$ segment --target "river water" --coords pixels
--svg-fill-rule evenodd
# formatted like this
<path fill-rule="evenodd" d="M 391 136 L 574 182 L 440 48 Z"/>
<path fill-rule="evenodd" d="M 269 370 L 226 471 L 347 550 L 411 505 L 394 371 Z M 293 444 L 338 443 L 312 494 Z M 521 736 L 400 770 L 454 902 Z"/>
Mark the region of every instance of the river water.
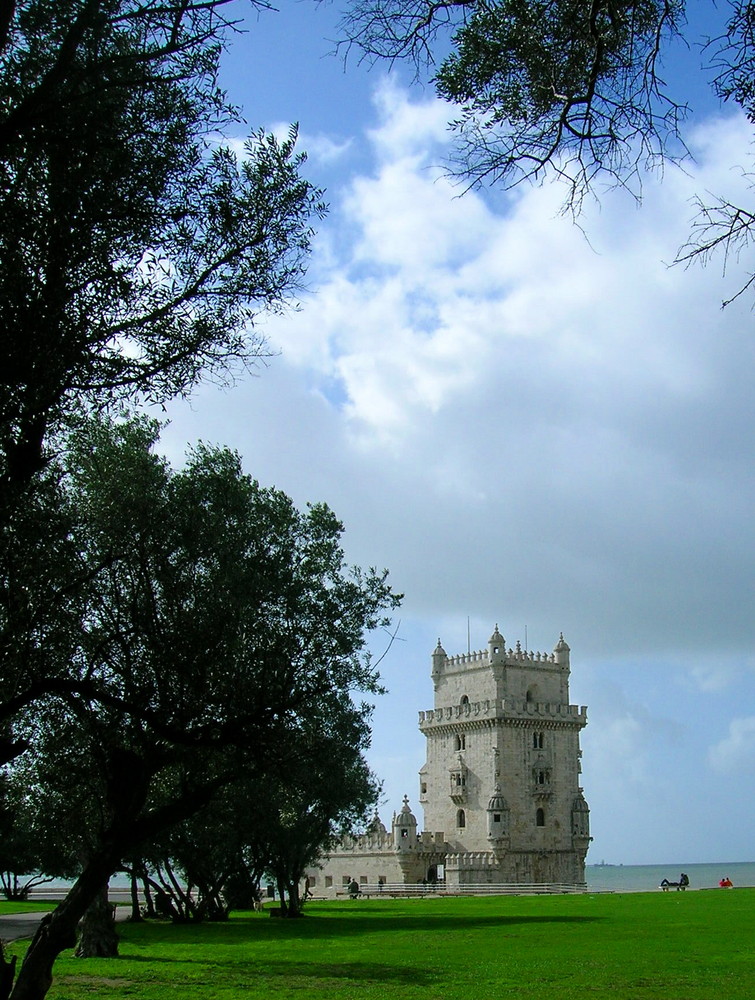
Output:
<path fill-rule="evenodd" d="M 662 878 L 677 882 L 682 871 L 689 876 L 690 889 L 718 888 L 719 880 L 727 874 L 735 887 L 755 887 L 755 862 L 723 862 L 712 864 L 692 864 L 686 863 L 663 865 L 586 865 L 586 881 L 589 890 L 621 892 L 657 891 Z M 110 879 L 111 894 L 122 902 L 128 900 L 129 881 L 123 874 Z M 61 895 L 70 884 L 57 881 L 51 884 L 40 886 L 31 896 L 41 898 L 47 895 Z"/>
<path fill-rule="evenodd" d="M 717 888 L 720 880 L 727 874 L 736 887 L 755 887 L 755 862 L 723 862 L 712 864 L 680 864 L 640 866 L 636 865 L 587 865 L 586 870 L 586 880 L 589 889 L 604 891 L 647 891 L 656 890 L 663 878 L 677 882 L 682 871 L 689 876 L 690 889 Z"/>

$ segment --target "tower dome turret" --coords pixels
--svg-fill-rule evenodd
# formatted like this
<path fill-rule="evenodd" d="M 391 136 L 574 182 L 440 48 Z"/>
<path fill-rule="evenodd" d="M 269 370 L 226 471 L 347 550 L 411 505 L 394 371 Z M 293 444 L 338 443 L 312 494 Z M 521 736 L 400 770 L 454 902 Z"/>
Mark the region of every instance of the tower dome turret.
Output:
<path fill-rule="evenodd" d="M 403 806 L 400 812 L 394 816 L 393 823 L 394 844 L 397 850 L 408 850 L 416 845 L 417 837 L 417 822 L 416 818 L 410 810 L 408 796 L 404 795 Z"/>
<path fill-rule="evenodd" d="M 447 655 L 441 644 L 440 638 L 439 638 L 435 649 L 432 655 L 432 669 L 431 674 L 433 681 L 436 685 L 441 676 L 447 661 Z"/>
<path fill-rule="evenodd" d="M 367 828 L 367 832 L 375 834 L 385 835 L 387 832 L 386 828 L 379 816 L 376 808 L 375 812 Z"/>
<path fill-rule="evenodd" d="M 499 630 L 497 622 L 495 628 L 489 640 L 488 645 L 489 658 L 491 663 L 496 662 L 502 662 L 505 654 L 505 640 Z"/>
<path fill-rule="evenodd" d="M 488 840 L 499 840 L 507 835 L 509 826 L 509 807 L 501 791 L 500 785 L 496 784 L 493 794 L 489 800 L 487 811 L 487 820 Z"/>
<path fill-rule="evenodd" d="M 564 638 L 563 633 L 561 633 L 559 640 L 554 648 L 555 659 L 557 663 L 567 667 L 569 666 L 570 654 L 570 648 Z"/>
<path fill-rule="evenodd" d="M 580 788 L 579 793 L 572 803 L 572 833 L 575 838 L 585 839 L 589 839 L 589 807 Z"/>

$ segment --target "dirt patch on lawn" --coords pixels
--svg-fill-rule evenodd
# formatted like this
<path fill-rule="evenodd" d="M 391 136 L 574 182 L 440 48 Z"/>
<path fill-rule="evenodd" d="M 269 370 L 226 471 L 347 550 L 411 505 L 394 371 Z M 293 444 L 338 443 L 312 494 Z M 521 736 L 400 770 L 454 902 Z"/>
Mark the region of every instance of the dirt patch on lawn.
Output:
<path fill-rule="evenodd" d="M 58 982 L 62 984 L 103 986 L 110 987 L 122 987 L 135 985 L 134 981 L 122 978 L 80 975 L 69 975 L 67 976 L 56 977 Z"/>

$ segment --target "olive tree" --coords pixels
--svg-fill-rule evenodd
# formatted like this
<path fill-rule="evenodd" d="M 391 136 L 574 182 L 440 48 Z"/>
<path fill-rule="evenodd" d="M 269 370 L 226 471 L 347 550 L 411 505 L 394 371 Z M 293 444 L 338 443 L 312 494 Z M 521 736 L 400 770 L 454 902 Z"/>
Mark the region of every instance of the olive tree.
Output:
<path fill-rule="evenodd" d="M 275 881 L 284 916 L 300 916 L 302 903 L 298 890 L 306 868 L 333 844 L 339 834 L 365 819 L 369 809 L 376 803 L 379 787 L 362 754 L 370 739 L 368 707 L 354 704 L 346 693 L 333 691 L 297 721 L 296 733 L 275 763 L 263 773 L 245 772 L 225 787 L 196 815 L 170 829 L 143 855 L 149 874 L 147 881 L 164 914 L 179 922 L 226 919 L 238 895 L 233 888 L 248 881 L 250 888 L 265 872 Z"/>
<path fill-rule="evenodd" d="M 347 568 L 340 544 L 341 525 L 326 505 L 314 504 L 301 513 L 281 491 L 264 488 L 243 473 L 238 456 L 224 449 L 197 446 L 179 472 L 154 453 L 158 429 L 146 420 L 88 422 L 73 435 L 59 463 L 51 463 L 45 475 L 56 480 L 59 516 L 68 520 L 67 539 L 86 585 L 78 587 L 79 627 L 68 635 L 67 664 L 42 695 L 15 716 L 13 737 L 29 748 L 10 767 L 24 771 L 25 784 L 65 813 L 67 802 L 78 822 L 67 849 L 80 859 L 79 874 L 70 892 L 33 940 L 14 985 L 12 1000 L 40 1000 L 49 987 L 56 954 L 72 944 L 77 923 L 114 871 L 171 825 L 192 816 L 241 776 L 250 781 L 299 753 L 299 742 L 309 723 L 338 708 L 359 723 L 365 711 L 351 703 L 355 691 L 377 692 L 379 679 L 363 651 L 366 635 L 397 602 L 382 572 Z M 358 755 L 364 734 L 362 721 L 353 731 L 352 751 Z"/>

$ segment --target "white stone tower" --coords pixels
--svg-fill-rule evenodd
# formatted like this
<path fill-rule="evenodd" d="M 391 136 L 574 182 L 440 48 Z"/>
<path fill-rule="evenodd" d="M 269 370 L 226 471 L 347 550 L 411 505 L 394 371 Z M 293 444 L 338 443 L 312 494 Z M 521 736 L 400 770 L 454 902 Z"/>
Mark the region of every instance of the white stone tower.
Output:
<path fill-rule="evenodd" d="M 445 864 L 446 884 L 551 882 L 575 884 L 584 882 L 584 864 L 589 841 L 589 811 L 579 784 L 580 762 L 579 732 L 586 724 L 586 709 L 569 704 L 570 650 L 562 635 L 551 654 L 532 653 L 517 647 L 507 649 L 497 624 L 485 651 L 449 657 L 439 642 L 432 656 L 432 676 L 435 695 L 433 711 L 420 712 L 420 728 L 427 740 L 427 762 L 420 772 L 420 801 L 425 813 L 425 828 L 449 844 Z"/>

